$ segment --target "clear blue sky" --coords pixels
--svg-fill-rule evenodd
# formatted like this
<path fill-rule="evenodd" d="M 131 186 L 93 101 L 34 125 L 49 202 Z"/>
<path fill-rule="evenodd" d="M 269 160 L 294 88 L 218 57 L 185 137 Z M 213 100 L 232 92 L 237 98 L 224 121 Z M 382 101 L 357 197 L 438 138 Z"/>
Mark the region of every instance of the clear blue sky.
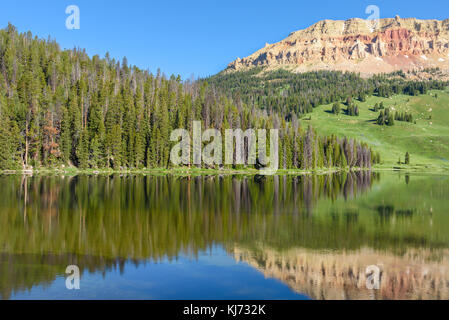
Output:
<path fill-rule="evenodd" d="M 381 18 L 393 17 L 397 14 L 403 17 L 445 19 L 449 18 L 449 0 L 392 0 L 388 1 L 374 0 L 369 1 L 361 0 L 338 1 L 318 0 L 269 1 L 259 0 L 211 0 L 205 1 L 185 0 L 175 1 L 129 0 L 125 1 L 101 0 L 39 0 L 17 0 L 13 1 L 2 1 L 0 12 L 0 28 L 6 27 L 9 21 L 22 32 L 29 30 L 41 38 L 51 37 L 59 42 L 62 48 L 70 48 L 76 47 L 86 48 L 89 55 L 98 54 L 103 57 L 106 52 L 117 59 L 127 56 L 129 63 L 154 72 L 159 68 L 167 74 L 178 74 L 187 79 L 192 73 L 196 76 L 205 76 L 217 73 L 238 57 L 244 57 L 263 47 L 266 42 L 273 43 L 285 38 L 290 32 L 305 28 L 322 19 L 346 19 L 354 17 L 366 18 L 365 9 L 369 4 L 376 4 L 380 9 Z M 81 30 L 67 30 L 65 26 L 66 17 L 65 8 L 72 3 L 80 8 Z"/>

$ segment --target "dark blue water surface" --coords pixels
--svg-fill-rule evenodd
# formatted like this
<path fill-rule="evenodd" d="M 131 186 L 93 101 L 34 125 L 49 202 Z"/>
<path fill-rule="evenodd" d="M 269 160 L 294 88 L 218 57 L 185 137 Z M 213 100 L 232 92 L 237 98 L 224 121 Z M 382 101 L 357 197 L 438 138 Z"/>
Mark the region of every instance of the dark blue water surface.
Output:
<path fill-rule="evenodd" d="M 264 277 L 262 273 L 252 268 L 243 262 L 237 262 L 219 246 L 215 246 L 206 252 L 200 252 L 197 257 L 180 256 L 176 259 L 165 259 L 157 263 L 147 262 L 135 263 L 126 261 L 122 270 L 118 267 L 102 272 L 85 272 L 81 276 L 79 290 L 67 290 L 66 285 L 66 277 L 62 274 L 58 275 L 54 281 L 45 285 L 37 285 L 26 291 L 20 290 L 11 295 L 11 299 L 56 299 L 60 300 L 71 299 L 156 299 L 172 300 L 177 299 L 198 300 L 211 299 L 286 299 L 290 300 L 307 299 L 305 295 L 295 293 L 279 280 Z"/>

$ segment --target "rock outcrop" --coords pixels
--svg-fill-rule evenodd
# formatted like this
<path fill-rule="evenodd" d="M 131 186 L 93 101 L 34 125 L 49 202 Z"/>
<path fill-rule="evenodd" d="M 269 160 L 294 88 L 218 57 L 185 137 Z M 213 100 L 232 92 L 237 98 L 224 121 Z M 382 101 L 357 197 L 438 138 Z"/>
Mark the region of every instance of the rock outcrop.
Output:
<path fill-rule="evenodd" d="M 433 20 L 420 20 L 412 18 L 404 19 L 398 17 L 390 19 L 366 20 L 356 18 L 345 21 L 337 21 L 327 20 L 321 21 L 306 29 L 291 33 L 286 39 L 274 44 L 268 44 L 263 48 L 248 57 L 236 60 L 229 65 L 227 70 L 243 70 L 258 66 L 264 66 L 273 69 L 283 67 L 296 72 L 303 72 L 313 70 L 331 70 L 354 71 L 369 74 L 402 70 L 419 70 L 425 68 L 439 67 L 444 70 L 449 70 L 449 18 L 443 21 Z"/>
<path fill-rule="evenodd" d="M 281 252 L 261 246 L 249 249 L 235 246 L 232 251 L 236 261 L 245 262 L 263 273 L 265 277 L 278 279 L 298 293 L 304 294 L 313 299 L 330 300 L 433 300 L 438 299 L 445 300 L 449 299 L 449 256 L 447 250 L 435 251 L 428 249 L 420 249 L 410 250 L 401 255 L 378 251 L 366 248 L 356 252 L 320 252 L 297 248 Z M 368 266 L 375 266 L 380 269 L 378 289 L 367 288 L 367 270 Z M 435 259 L 438 255 L 440 259 Z"/>

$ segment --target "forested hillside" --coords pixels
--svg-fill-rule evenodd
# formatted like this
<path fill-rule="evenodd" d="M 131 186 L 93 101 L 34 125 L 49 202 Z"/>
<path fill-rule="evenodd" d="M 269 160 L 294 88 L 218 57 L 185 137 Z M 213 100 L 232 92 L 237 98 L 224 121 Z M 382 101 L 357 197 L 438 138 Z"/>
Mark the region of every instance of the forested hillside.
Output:
<path fill-rule="evenodd" d="M 31 32 L 20 34 L 12 25 L 0 31 L 0 169 L 27 169 L 44 167 L 111 168 L 117 169 L 132 168 L 170 168 L 170 151 L 174 143 L 170 142 L 170 134 L 173 129 L 180 128 L 190 129 L 194 120 L 201 120 L 204 128 L 216 128 L 223 131 L 228 128 L 280 128 L 280 163 L 282 168 L 312 169 L 319 167 L 369 167 L 379 159 L 369 147 L 352 139 L 318 136 L 311 127 L 302 125 L 295 115 L 286 116 L 282 111 L 283 100 L 276 100 L 277 107 L 263 109 L 248 99 L 241 99 L 205 82 L 182 82 L 179 76 L 166 77 L 158 71 L 156 75 L 129 65 L 125 57 L 121 62 L 110 58 L 90 57 L 82 50 L 61 50 L 56 41 L 33 38 Z M 371 88 L 362 86 L 361 90 L 367 94 Z M 325 90 L 319 82 L 314 90 Z"/>
<path fill-rule="evenodd" d="M 364 102 L 367 96 L 376 95 L 380 97 L 388 97 L 398 94 L 405 94 L 413 96 L 426 93 L 431 89 L 444 89 L 448 83 L 439 80 L 423 81 L 413 81 L 407 80 L 407 74 L 401 71 L 389 74 L 375 75 L 369 78 L 363 78 L 354 73 L 335 71 L 318 71 L 303 73 L 294 73 L 281 69 L 269 72 L 265 72 L 263 68 L 258 67 L 247 71 L 223 72 L 206 79 L 212 85 L 241 98 L 246 103 L 253 103 L 259 108 L 276 111 L 288 116 L 294 113 L 298 116 L 302 114 L 313 112 L 313 108 L 325 104 L 344 101 L 349 97 L 356 98 L 360 101 Z M 437 68 L 425 70 L 431 74 L 437 75 L 441 70 Z"/>

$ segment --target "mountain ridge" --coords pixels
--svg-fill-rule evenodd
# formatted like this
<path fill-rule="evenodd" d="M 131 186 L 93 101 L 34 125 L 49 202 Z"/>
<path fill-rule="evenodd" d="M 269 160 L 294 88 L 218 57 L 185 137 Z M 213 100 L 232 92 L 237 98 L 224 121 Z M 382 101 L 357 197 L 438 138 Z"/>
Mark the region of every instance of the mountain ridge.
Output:
<path fill-rule="evenodd" d="M 284 68 L 294 72 L 304 72 L 318 70 L 332 70 L 358 72 L 367 75 L 381 73 L 388 73 L 400 70 L 420 70 L 437 67 L 449 72 L 449 19 L 443 20 L 421 20 L 414 18 L 403 18 L 397 17 L 375 20 L 365 20 L 358 18 L 354 18 L 347 20 L 322 20 L 307 28 L 293 32 L 286 38 L 274 44 L 266 44 L 264 48 L 243 59 L 238 58 L 229 64 L 226 71 L 232 71 L 245 70 L 260 66 L 272 69 Z"/>

